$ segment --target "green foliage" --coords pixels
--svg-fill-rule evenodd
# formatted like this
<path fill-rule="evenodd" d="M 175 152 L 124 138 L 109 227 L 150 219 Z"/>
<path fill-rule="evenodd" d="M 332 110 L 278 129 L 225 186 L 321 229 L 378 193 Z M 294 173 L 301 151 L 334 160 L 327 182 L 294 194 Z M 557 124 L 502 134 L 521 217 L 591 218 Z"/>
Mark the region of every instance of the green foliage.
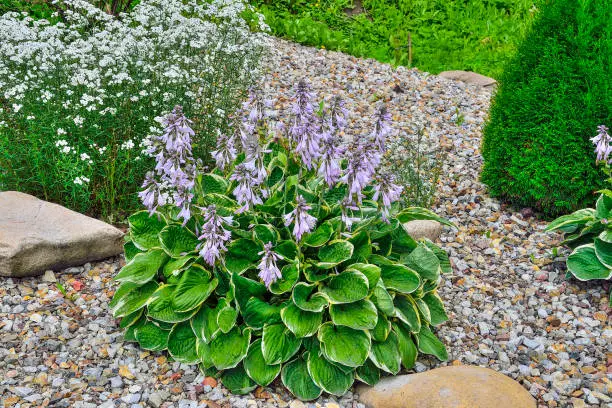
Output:
<path fill-rule="evenodd" d="M 9 12 L 25 12 L 31 17 L 37 19 L 46 19 L 51 20 L 53 19 L 52 15 L 54 11 L 47 0 L 3 0 L 0 4 L 0 15 Z"/>
<path fill-rule="evenodd" d="M 580 209 L 572 214 L 561 216 L 549 224 L 546 231 L 561 231 L 566 233 L 564 243 L 573 249 L 566 262 L 569 274 L 582 281 L 612 279 L 612 225 L 608 222 L 612 217 L 612 191 L 604 189 L 597 201 L 595 209 L 591 208 Z M 612 306 L 612 291 L 609 299 Z"/>
<path fill-rule="evenodd" d="M 524 32 L 529 25 L 536 8 L 532 0 L 462 0 L 458 1 L 428 0 L 365 0 L 361 1 L 341 0 L 300 1 L 250 0 L 264 15 L 274 34 L 308 45 L 322 46 L 329 49 L 342 51 L 360 57 L 367 57 L 398 65 L 412 65 L 433 73 L 454 69 L 471 70 L 495 77 L 501 74 L 503 64 L 513 53 Z M 411 50 L 407 47 L 409 33 L 411 37 Z M 410 50 L 412 54 L 412 62 L 409 56 Z"/>
<path fill-rule="evenodd" d="M 612 122 L 612 63 L 612 3 L 606 0 L 564 0 L 551 2 L 544 8 L 514 59 L 508 66 L 500 81 L 500 87 L 494 100 L 489 122 L 484 130 L 483 155 L 485 162 L 481 179 L 489 186 L 491 194 L 501 197 L 519 205 L 535 207 L 555 216 L 585 206 L 593 191 L 603 185 L 596 167 L 590 139 L 598 125 Z"/>
<path fill-rule="evenodd" d="M 224 262 L 209 266 L 201 256 L 194 226 L 203 224 L 202 215 L 196 214 L 185 226 L 172 215 L 177 211 L 162 209 L 165 214 L 140 212 L 131 216 L 127 246 L 130 250 L 130 261 L 115 278 L 121 283 L 111 303 L 113 313 L 127 330 L 126 338 L 136 340 L 144 349 L 157 351 L 166 349 L 176 361 L 199 364 L 206 374 L 220 376 L 225 386 L 235 393 L 248 393 L 258 385 L 266 386 L 280 375 L 283 384 L 298 398 L 310 401 L 325 392 L 335 395 L 343 395 L 357 379 L 373 385 L 384 373 L 397 374 L 402 365 L 407 369 L 413 366 L 419 352 L 444 360 L 448 358 L 445 346 L 430 330 L 448 319 L 441 301 L 436 293 L 440 275 L 447 271 L 448 259 L 446 253 L 429 241 L 411 239 L 401 223 L 413 219 L 437 219 L 451 225 L 428 210 L 414 207 L 401 210 L 395 208 L 387 223 L 381 217 L 371 189 L 367 189 L 361 218 L 348 229 L 343 225 L 341 204 L 337 200 L 327 201 L 327 184 L 312 170 L 301 168 L 296 155 L 291 155 L 282 140 L 267 145 L 263 150 L 268 173 L 273 174 L 275 167 L 282 176 L 264 182 L 269 193 L 263 204 L 236 215 L 228 226 L 231 236 Z M 216 170 L 196 179 L 194 205 L 205 207 L 217 202 L 216 212 L 223 217 L 236 214 L 239 205 L 229 196 L 237 184 L 226 175 Z M 310 214 L 317 217 L 317 227 L 298 241 L 281 216 L 290 212 L 298 195 L 309 196 Z M 264 246 L 271 242 L 282 258 L 277 261 L 283 276 L 267 288 L 259 280 L 258 267 Z M 211 180 L 224 180 L 215 184 L 218 194 L 226 198 L 221 206 L 217 197 L 206 193 Z"/>

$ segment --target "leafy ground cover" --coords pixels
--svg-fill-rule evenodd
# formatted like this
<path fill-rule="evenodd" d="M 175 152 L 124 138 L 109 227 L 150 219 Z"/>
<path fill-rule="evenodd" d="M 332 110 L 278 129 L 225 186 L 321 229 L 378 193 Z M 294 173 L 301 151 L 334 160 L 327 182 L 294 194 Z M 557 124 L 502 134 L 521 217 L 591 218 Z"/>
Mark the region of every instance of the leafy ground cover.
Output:
<path fill-rule="evenodd" d="M 497 78 L 501 73 L 505 62 L 511 57 L 537 10 L 533 0 L 463 0 L 459 1 L 429 0 L 366 0 L 362 1 L 342 0 L 299 1 L 279 0 L 250 0 L 264 16 L 274 34 L 308 45 L 323 46 L 328 49 L 343 51 L 359 57 L 367 57 L 394 64 L 411 65 L 432 73 L 455 69 L 474 71 Z M 407 44 L 409 34 L 411 39 L 410 51 Z"/>

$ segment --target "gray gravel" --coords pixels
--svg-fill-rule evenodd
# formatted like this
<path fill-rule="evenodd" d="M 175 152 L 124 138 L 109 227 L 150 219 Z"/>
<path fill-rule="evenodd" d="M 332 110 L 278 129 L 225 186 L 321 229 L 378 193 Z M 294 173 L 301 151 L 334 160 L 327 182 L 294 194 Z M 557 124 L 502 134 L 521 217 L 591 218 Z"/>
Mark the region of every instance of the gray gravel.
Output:
<path fill-rule="evenodd" d="M 300 46 L 274 39 L 274 53 L 266 64 L 270 70 L 262 82 L 270 95 L 287 95 L 296 80 L 307 77 L 320 95 L 340 94 L 346 97 L 353 121 L 348 135 L 358 135 L 369 130 L 369 117 L 377 100 L 387 101 L 394 117 L 398 138 L 413 138 L 415 128 L 426 127 L 430 150 L 447 153 L 435 211 L 459 225 L 459 231 L 444 231 L 441 245 L 450 252 L 455 273 L 443 283 L 440 292 L 449 309 L 450 320 L 437 331 L 449 348 L 451 364 L 474 364 L 492 368 L 517 380 L 536 397 L 541 407 L 612 407 L 612 329 L 606 289 L 601 283 L 581 283 L 565 279 L 563 259 L 554 257 L 552 249 L 560 243 L 560 235 L 544 233 L 546 223 L 531 215 L 529 211 L 510 208 L 488 197 L 478 177 L 482 161 L 479 149 L 482 128 L 492 91 L 401 68 L 397 70 L 371 60 L 362 60 L 337 53 Z M 0 280 L 0 403 L 5 407 L 206 407 L 362 407 L 351 392 L 341 399 L 322 397 L 316 403 L 304 404 L 292 398 L 278 385 L 246 396 L 232 396 L 221 386 L 204 379 L 194 367 L 169 362 L 164 355 L 140 350 L 134 344 L 122 342 L 122 333 L 107 307 L 115 285 L 111 280 L 123 263 L 121 257 L 36 278 Z M 418 363 L 415 371 L 423 371 L 441 364 L 426 358 Z M 69 301 L 58 291 L 55 279 L 69 291 Z M 402 149 L 393 149 L 401 157 Z"/>

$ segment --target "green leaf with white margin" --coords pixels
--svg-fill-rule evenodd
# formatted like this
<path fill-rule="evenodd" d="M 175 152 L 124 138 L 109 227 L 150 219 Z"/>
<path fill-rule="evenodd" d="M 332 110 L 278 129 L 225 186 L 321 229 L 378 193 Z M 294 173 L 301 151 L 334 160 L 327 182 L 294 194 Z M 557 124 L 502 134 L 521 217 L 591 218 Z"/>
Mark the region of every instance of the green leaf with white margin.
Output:
<path fill-rule="evenodd" d="M 159 234 L 159 240 L 162 248 L 170 257 L 177 258 L 196 251 L 196 247 L 200 243 L 195 234 L 188 229 L 180 225 L 172 224 L 165 227 Z"/>
<path fill-rule="evenodd" d="M 393 299 L 389 293 L 384 286 L 383 281 L 379 280 L 376 285 L 373 291 L 371 299 L 380 311 L 381 311 L 387 316 L 393 316 L 395 312 L 395 307 L 393 303 Z"/>
<path fill-rule="evenodd" d="M 445 345 L 433 334 L 428 326 L 423 325 L 420 330 L 418 334 L 418 350 L 425 354 L 433 355 L 442 361 L 448 360 L 448 354 Z"/>
<path fill-rule="evenodd" d="M 311 233 L 307 234 L 301 244 L 311 247 L 320 247 L 329 241 L 332 236 L 334 232 L 334 228 L 332 226 L 330 222 L 325 222 L 318 226 L 316 230 Z"/>
<path fill-rule="evenodd" d="M 422 321 L 424 321 L 429 324 L 431 323 L 431 313 L 427 304 L 420 298 L 413 298 L 421 317 L 422 317 Z"/>
<path fill-rule="evenodd" d="M 442 300 L 436 292 L 430 292 L 425 294 L 422 299 L 427 306 L 429 310 L 431 319 L 431 324 L 435 326 L 443 323 L 447 321 L 448 319 Z"/>
<path fill-rule="evenodd" d="M 282 369 L 281 376 L 282 382 L 289 391 L 299 399 L 303 401 L 313 400 L 317 398 L 321 395 L 322 391 L 313 381 L 308 371 L 308 366 L 306 361 L 300 357 L 284 365 Z"/>
<path fill-rule="evenodd" d="M 340 304 L 334 304 L 330 305 L 329 312 L 333 323 L 337 326 L 346 326 L 358 330 L 369 330 L 375 328 L 378 320 L 378 315 L 376 307 L 370 300 L 364 299 L 356 302 Z"/>
<path fill-rule="evenodd" d="M 426 244 L 419 242 L 418 246 L 406 256 L 401 257 L 401 262 L 403 263 L 411 269 L 415 271 L 424 279 L 435 281 L 440 277 L 440 263 L 438 258 L 432 250 L 428 248 Z"/>
<path fill-rule="evenodd" d="M 425 237 L 423 241 L 427 247 L 434 252 L 440 264 L 440 268 L 442 273 L 447 274 L 452 273 L 452 268 L 448 254 L 444 250 Z"/>
<path fill-rule="evenodd" d="M 387 290 L 390 289 L 407 294 L 411 293 L 418 289 L 421 283 L 421 280 L 418 273 L 404 265 L 400 264 L 392 264 L 390 265 L 381 265 L 381 277 Z"/>
<path fill-rule="evenodd" d="M 401 367 L 401 358 L 398 346 L 398 341 L 396 333 L 392 331 L 384 342 L 372 342 L 372 344 L 369 356 L 373 363 L 379 368 L 394 375 L 398 373 Z"/>
<path fill-rule="evenodd" d="M 216 277 L 212 278 L 211 273 L 199 265 L 193 264 L 183 273 L 175 291 L 175 296 L 173 300 L 173 304 L 178 312 L 185 312 L 198 307 L 207 299 L 217 286 L 218 280 Z"/>
<path fill-rule="evenodd" d="M 219 314 L 217 316 L 217 321 L 219 329 L 224 333 L 228 333 L 235 325 L 238 313 L 236 309 L 228 305 L 219 310 Z"/>
<path fill-rule="evenodd" d="M 350 242 L 343 240 L 334 240 L 319 249 L 318 254 L 320 261 L 315 265 L 322 269 L 329 269 L 351 258 L 352 256 L 354 247 Z"/>
<path fill-rule="evenodd" d="M 256 238 L 262 242 L 263 244 L 267 244 L 269 242 L 275 244 L 279 241 L 280 236 L 278 232 L 272 225 L 266 224 L 259 224 L 252 227 Z"/>
<path fill-rule="evenodd" d="M 281 271 L 282 277 L 271 284 L 269 288 L 270 292 L 274 294 L 282 294 L 291 291 L 295 285 L 299 277 L 299 272 L 296 265 L 292 264 L 284 265 Z"/>
<path fill-rule="evenodd" d="M 320 326 L 317 338 L 321 343 L 326 355 L 331 360 L 349 367 L 357 367 L 363 364 L 367 358 L 370 349 L 371 341 L 369 333 L 362 330 L 357 330 L 344 326 L 335 326 L 330 321 Z"/>
<path fill-rule="evenodd" d="M 321 388 L 326 392 L 333 395 L 340 396 L 344 395 L 352 385 L 354 380 L 354 372 L 345 373 L 342 369 L 328 361 L 322 356 L 315 352 L 310 352 L 308 355 L 307 365 L 310 376 L 316 385 Z"/>
<path fill-rule="evenodd" d="M 130 262 L 133 258 L 136 255 L 143 252 L 141 250 L 137 248 L 135 244 L 130 240 L 130 241 L 126 242 L 123 247 L 124 249 L 124 254 L 126 262 Z"/>
<path fill-rule="evenodd" d="M 169 335 L 167 348 L 171 356 L 178 362 L 189 364 L 193 364 L 199 361 L 199 357 L 196 348 L 196 343 L 197 339 L 193 331 L 189 322 L 183 322 L 175 325 L 172 329 Z"/>
<path fill-rule="evenodd" d="M 135 283 L 141 285 L 154 279 L 157 273 L 167 260 L 168 256 L 160 249 L 155 249 L 147 252 L 137 254 L 131 261 L 124 266 L 114 279 L 119 281 Z"/>
<path fill-rule="evenodd" d="M 260 282 L 244 277 L 234 273 L 231 278 L 231 286 L 233 287 L 234 297 L 240 311 L 244 310 L 248 301 L 252 297 L 262 298 L 267 292 L 265 285 Z"/>
<path fill-rule="evenodd" d="M 386 340 L 391 330 L 391 322 L 386 318 L 384 314 L 378 313 L 378 320 L 376 326 L 371 331 L 371 335 L 373 340 L 381 342 Z"/>
<path fill-rule="evenodd" d="M 222 177 L 213 173 L 202 174 L 201 182 L 202 184 L 202 190 L 207 193 L 225 194 L 228 188 L 228 184 L 226 180 Z"/>
<path fill-rule="evenodd" d="M 114 294 L 113 297 L 109 303 L 109 307 L 113 310 L 122 298 L 135 289 L 139 287 L 137 284 L 129 282 L 121 283 L 119 287 Z"/>
<path fill-rule="evenodd" d="M 320 293 L 312 293 L 317 289 L 317 285 L 300 282 L 293 288 L 292 299 L 296 306 L 303 310 L 313 312 L 321 312 L 328 304 L 328 300 Z"/>
<path fill-rule="evenodd" d="M 113 316 L 116 318 L 123 317 L 135 312 L 145 306 L 154 292 L 158 289 L 158 283 L 151 281 L 141 286 L 133 287 L 130 286 L 130 292 L 120 294 L 124 295 L 120 297 L 112 308 Z M 120 287 L 123 288 L 125 284 Z"/>
<path fill-rule="evenodd" d="M 243 366 L 241 365 L 224 371 L 224 372 L 221 378 L 222 383 L 230 392 L 234 394 L 241 395 L 247 394 L 256 388 L 257 384 L 248 376 Z"/>
<path fill-rule="evenodd" d="M 443 218 L 438 216 L 433 212 L 427 209 L 419 207 L 410 207 L 405 209 L 398 213 L 396 217 L 399 222 L 403 224 L 415 220 L 431 220 L 436 221 L 444 225 L 454 228 L 456 228 L 455 224 Z"/>
<path fill-rule="evenodd" d="M 332 277 L 320 291 L 329 299 L 331 303 L 348 303 L 360 300 L 366 297 L 369 291 L 368 280 L 366 276 L 362 273 L 357 271 L 346 271 Z"/>
<path fill-rule="evenodd" d="M 380 379 L 381 374 L 379 369 L 372 361 L 368 359 L 363 366 L 358 367 L 356 370 L 356 378 L 360 381 L 368 385 L 373 386 L 377 384 Z"/>
<path fill-rule="evenodd" d="M 288 261 L 295 259 L 297 252 L 297 245 L 291 240 L 285 240 L 280 242 L 274 247 L 274 251 Z"/>
<path fill-rule="evenodd" d="M 196 351 L 202 365 L 207 369 L 214 367 L 211 356 L 210 348 L 208 344 L 203 341 L 198 337 L 196 344 Z"/>
<path fill-rule="evenodd" d="M 612 243 L 612 229 L 606 229 L 599 234 L 598 238 L 603 241 L 608 243 Z"/>
<path fill-rule="evenodd" d="M 373 264 L 359 263 L 355 263 L 346 268 L 347 271 L 354 270 L 358 271 L 362 273 L 367 277 L 368 281 L 368 286 L 371 291 L 377 284 L 380 278 L 381 274 L 381 268 L 378 266 Z"/>
<path fill-rule="evenodd" d="M 248 269 L 256 267 L 255 263 L 260 260 L 261 256 L 257 254 L 263 249 L 259 244 L 249 239 L 241 238 L 234 241 L 228 246 L 228 250 L 225 256 L 224 261 L 225 268 L 231 273 L 241 274 Z"/>
<path fill-rule="evenodd" d="M 147 316 L 158 321 L 169 323 L 178 323 L 189 319 L 197 312 L 197 308 L 186 312 L 180 312 L 176 311 L 173 302 L 176 285 L 161 285 L 152 295 L 147 306 Z"/>
<path fill-rule="evenodd" d="M 272 305 L 269 303 L 258 298 L 251 297 L 246 304 L 246 305 L 241 314 L 246 324 L 255 329 L 262 329 L 265 324 L 269 324 L 276 323 L 281 321 L 280 313 L 283 305 Z"/>
<path fill-rule="evenodd" d="M 177 275 L 183 270 L 187 268 L 191 262 L 193 262 L 197 257 L 193 255 L 188 255 L 177 258 L 170 259 L 164 266 L 162 270 L 163 273 L 166 278 Z"/>
<path fill-rule="evenodd" d="M 210 343 L 219 332 L 219 329 L 217 321 L 219 310 L 226 305 L 224 300 L 220 301 L 216 308 L 212 308 L 205 304 L 201 307 L 197 313 L 190 321 L 191 326 L 197 337 L 206 343 Z"/>
<path fill-rule="evenodd" d="M 249 346 L 248 354 L 243 362 L 244 369 L 251 379 L 252 379 L 261 386 L 267 386 L 277 377 L 281 370 L 281 364 L 269 365 L 264 361 L 261 344 L 262 340 L 258 339 Z"/>
<path fill-rule="evenodd" d="M 287 307 L 283 308 L 280 313 L 283 322 L 287 327 L 297 338 L 308 337 L 314 335 L 317 331 L 322 322 L 323 312 L 315 312 L 305 311 L 297 307 L 294 303 L 290 303 Z"/>
<path fill-rule="evenodd" d="M 130 237 L 137 248 L 141 250 L 146 250 L 160 246 L 158 234 L 167 224 L 166 220 L 162 214 L 156 212 L 151 215 L 146 211 L 140 211 L 130 216 L 128 220 Z"/>
<path fill-rule="evenodd" d="M 411 369 L 416 362 L 418 355 L 418 349 L 413 339 L 409 328 L 401 322 L 393 322 L 393 330 L 397 336 L 398 344 L 398 349 L 401 357 L 402 365 L 407 369 Z"/>
<path fill-rule="evenodd" d="M 594 246 L 597 258 L 601 263 L 609 269 L 612 269 L 612 243 L 609 243 L 598 238 L 594 239 Z"/>
<path fill-rule="evenodd" d="M 566 262 L 568 270 L 578 279 L 582 281 L 597 279 L 610 279 L 612 276 L 612 269 L 606 267 L 598 258 L 595 246 L 592 244 L 588 244 L 577 247 L 568 257 Z"/>
<path fill-rule="evenodd" d="M 585 225 L 589 222 L 595 220 L 595 209 L 589 208 L 584 208 L 586 209 L 581 209 L 571 214 L 562 216 L 556 219 L 547 226 L 546 231 L 560 230 L 567 233 L 571 233 L 575 231 L 579 228 Z"/>
<path fill-rule="evenodd" d="M 218 333 L 214 339 L 209 344 L 211 354 L 211 358 L 216 368 L 222 370 L 236 367 L 246 356 L 248 351 L 251 335 L 251 328 L 246 328 L 241 332 L 240 327 L 234 327 L 229 333 Z"/>
<path fill-rule="evenodd" d="M 407 296 L 399 295 L 394 298 L 395 316 L 400 320 L 409 326 L 411 331 L 415 333 L 419 332 L 421 328 L 421 322 L 417 306 L 411 297 Z"/>
<path fill-rule="evenodd" d="M 131 326 L 137 322 L 139 320 L 143 313 L 143 309 L 140 309 L 135 312 L 128 315 L 122 318 L 120 322 L 120 328 L 124 329 Z"/>
<path fill-rule="evenodd" d="M 596 218 L 601 219 L 605 219 L 609 218 L 612 214 L 612 197 L 605 194 L 601 194 L 597 200 L 596 205 Z"/>
<path fill-rule="evenodd" d="M 160 351 L 166 349 L 168 345 L 168 339 L 170 331 L 163 330 L 158 326 L 150 322 L 148 322 L 134 330 L 135 338 L 143 349 L 153 351 Z"/>
<path fill-rule="evenodd" d="M 299 339 L 286 327 L 282 324 L 273 324 L 264 326 L 262 338 L 262 350 L 264 358 L 267 364 L 277 364 L 286 362 L 294 355 L 297 353 L 301 345 L 301 339 Z"/>

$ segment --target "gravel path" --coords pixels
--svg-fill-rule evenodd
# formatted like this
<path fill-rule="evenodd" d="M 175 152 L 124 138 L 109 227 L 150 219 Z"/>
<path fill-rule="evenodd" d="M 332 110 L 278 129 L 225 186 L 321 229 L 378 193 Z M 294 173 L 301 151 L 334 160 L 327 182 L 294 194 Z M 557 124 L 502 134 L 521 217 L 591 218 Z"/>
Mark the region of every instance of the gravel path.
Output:
<path fill-rule="evenodd" d="M 449 347 L 450 364 L 474 364 L 493 368 L 521 382 L 538 400 L 541 407 L 612 407 L 612 329 L 606 289 L 600 284 L 587 284 L 564 280 L 563 261 L 552 256 L 552 248 L 559 244 L 560 235 L 543 233 L 546 223 L 530 216 L 530 211 L 510 209 L 489 198 L 478 177 L 482 162 L 479 150 L 482 124 L 489 105 L 490 91 L 405 69 L 395 70 L 384 64 L 274 40 L 274 53 L 267 65 L 270 72 L 263 81 L 270 95 L 286 94 L 298 79 L 307 77 L 319 94 L 339 93 L 347 98 L 353 121 L 349 134 L 369 130 L 369 118 L 376 100 L 387 100 L 401 137 L 412 137 L 415 127 L 426 127 L 430 149 L 447 153 L 435 211 L 459 224 L 459 231 L 444 231 L 442 238 L 444 248 L 450 252 L 455 274 L 443 283 L 440 292 L 448 307 L 450 320 L 437 331 Z M 118 258 L 56 273 L 55 278 L 68 290 L 73 302 L 61 296 L 51 276 L 18 280 L 0 279 L 0 406 L 106 407 L 292 407 L 363 407 L 351 392 L 342 399 L 322 397 L 316 403 L 306 404 L 294 400 L 280 387 L 261 389 L 248 396 L 230 396 L 223 387 L 203 378 L 194 367 L 169 362 L 164 355 L 148 353 L 121 341 L 122 333 L 106 307 L 116 285 L 110 281 L 124 262 Z M 415 370 L 423 371 L 440 363 L 428 359 L 419 361 Z"/>

